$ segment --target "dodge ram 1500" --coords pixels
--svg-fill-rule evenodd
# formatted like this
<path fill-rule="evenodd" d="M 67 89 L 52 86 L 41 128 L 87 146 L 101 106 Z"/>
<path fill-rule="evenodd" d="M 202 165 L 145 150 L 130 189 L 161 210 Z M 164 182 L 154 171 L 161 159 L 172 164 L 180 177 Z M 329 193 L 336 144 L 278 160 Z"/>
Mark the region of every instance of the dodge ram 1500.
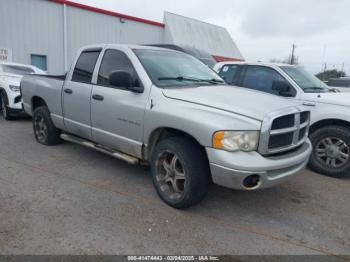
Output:
<path fill-rule="evenodd" d="M 155 189 L 162 200 L 174 208 L 186 208 L 199 202 L 205 196 L 210 182 L 230 188 L 244 190 L 255 190 L 273 186 L 283 182 L 292 177 L 305 167 L 312 149 L 308 137 L 310 113 L 297 103 L 289 102 L 271 95 L 242 88 L 232 89 L 218 75 L 197 59 L 184 53 L 160 48 L 128 45 L 98 45 L 81 48 L 70 71 L 63 77 L 26 76 L 21 83 L 24 110 L 33 117 L 33 125 L 35 137 L 38 142 L 45 145 L 55 145 L 64 140 L 74 142 L 100 151 L 133 164 L 142 163 L 150 165 Z"/>

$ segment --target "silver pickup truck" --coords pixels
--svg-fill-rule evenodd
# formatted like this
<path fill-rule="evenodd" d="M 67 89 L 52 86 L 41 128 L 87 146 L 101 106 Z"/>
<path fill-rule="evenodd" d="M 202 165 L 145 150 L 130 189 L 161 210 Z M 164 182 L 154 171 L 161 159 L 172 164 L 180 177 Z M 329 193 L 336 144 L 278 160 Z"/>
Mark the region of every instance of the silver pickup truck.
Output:
<path fill-rule="evenodd" d="M 74 142 L 100 151 L 133 164 L 150 164 L 155 189 L 162 200 L 176 208 L 185 208 L 200 202 L 207 192 L 210 182 L 230 188 L 242 190 L 255 190 L 273 186 L 285 181 L 303 169 L 308 161 L 311 151 L 311 145 L 308 139 L 310 113 L 297 104 L 271 95 L 242 88 L 234 89 L 224 84 L 223 80 L 213 71 L 196 59 L 184 53 L 155 47 L 123 45 L 97 45 L 81 49 L 70 70 L 65 77 L 43 76 L 25 76 L 21 83 L 24 111 L 33 117 L 33 126 L 36 139 L 39 143 L 46 145 L 55 145 L 64 140 Z"/>

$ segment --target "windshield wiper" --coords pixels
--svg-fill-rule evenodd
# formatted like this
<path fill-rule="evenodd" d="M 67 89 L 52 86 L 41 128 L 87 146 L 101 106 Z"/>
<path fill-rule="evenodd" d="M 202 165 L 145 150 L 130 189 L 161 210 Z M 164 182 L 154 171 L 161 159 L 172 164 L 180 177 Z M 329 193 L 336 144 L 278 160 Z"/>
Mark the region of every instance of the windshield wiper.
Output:
<path fill-rule="evenodd" d="M 221 84 L 225 82 L 217 79 L 204 79 L 188 77 L 179 76 L 177 77 L 164 77 L 158 78 L 159 81 L 168 80 L 173 80 L 181 82 L 184 81 L 200 82 L 206 82 L 212 84 Z"/>
<path fill-rule="evenodd" d="M 341 92 L 339 89 L 335 88 L 329 88 L 329 90 L 330 92 L 339 93 Z"/>
<path fill-rule="evenodd" d="M 214 79 L 206 80 L 212 82 L 219 84 L 223 84 L 226 82 L 221 80 L 216 79 L 212 78 Z"/>
<path fill-rule="evenodd" d="M 305 91 L 309 91 L 307 90 L 312 91 L 327 91 L 327 89 L 322 87 L 307 87 L 303 88 L 304 90 Z"/>

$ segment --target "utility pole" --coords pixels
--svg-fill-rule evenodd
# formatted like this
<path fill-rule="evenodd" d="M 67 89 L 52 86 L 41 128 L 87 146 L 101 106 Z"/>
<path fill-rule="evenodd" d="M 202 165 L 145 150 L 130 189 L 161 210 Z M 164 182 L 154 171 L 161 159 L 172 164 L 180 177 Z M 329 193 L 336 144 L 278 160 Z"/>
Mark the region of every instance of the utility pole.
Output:
<path fill-rule="evenodd" d="M 327 45 L 324 45 L 323 50 L 322 61 L 322 68 L 323 66 L 324 63 L 326 68 L 326 63 L 325 59 L 326 55 Z M 323 68 L 321 69 L 324 69 L 325 72 L 325 69 Z"/>
<path fill-rule="evenodd" d="M 290 61 L 291 65 L 294 65 L 295 61 L 295 50 L 296 46 L 293 42 L 292 49 L 291 62 Z"/>
<path fill-rule="evenodd" d="M 325 74 L 327 70 L 327 63 L 324 63 L 323 71 L 323 75 L 322 80 L 324 81 L 327 79 L 325 77 L 327 76 Z"/>

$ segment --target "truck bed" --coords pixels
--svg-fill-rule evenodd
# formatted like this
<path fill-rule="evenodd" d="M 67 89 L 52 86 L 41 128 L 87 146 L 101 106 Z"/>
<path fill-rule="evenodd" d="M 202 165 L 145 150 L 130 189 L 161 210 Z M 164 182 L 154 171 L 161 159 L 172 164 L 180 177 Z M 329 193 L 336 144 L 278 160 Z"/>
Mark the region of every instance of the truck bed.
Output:
<path fill-rule="evenodd" d="M 23 105 L 24 109 L 27 114 L 32 115 L 33 111 L 33 100 L 42 98 L 46 103 L 51 113 L 62 117 L 62 88 L 64 84 L 65 79 L 65 75 L 56 76 L 52 75 L 28 75 L 23 78 L 21 82 L 21 93 L 23 101 Z"/>

